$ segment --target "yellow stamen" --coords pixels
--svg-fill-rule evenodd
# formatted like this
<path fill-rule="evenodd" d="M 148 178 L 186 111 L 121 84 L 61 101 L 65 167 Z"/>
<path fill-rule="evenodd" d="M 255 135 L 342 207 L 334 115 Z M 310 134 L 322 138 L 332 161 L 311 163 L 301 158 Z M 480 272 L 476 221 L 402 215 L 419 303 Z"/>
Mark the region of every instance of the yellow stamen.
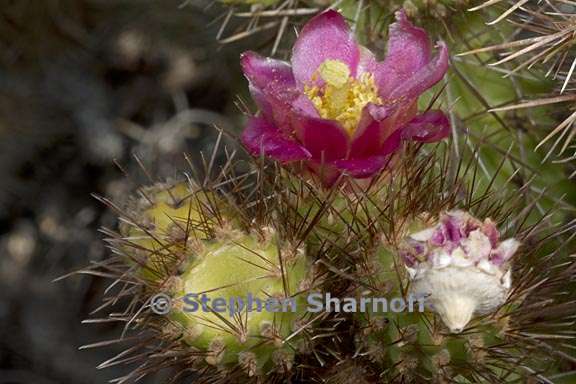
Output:
<path fill-rule="evenodd" d="M 346 64 L 338 60 L 326 60 L 320 66 L 315 75 L 321 77 L 325 83 L 322 87 L 314 86 L 306 86 L 304 92 L 312 102 L 322 118 L 339 121 L 349 134 L 353 134 L 360 120 L 363 108 L 370 102 L 378 104 L 383 103 L 378 96 L 373 74 L 369 73 L 364 73 L 358 79 L 350 77 L 350 70 Z"/>

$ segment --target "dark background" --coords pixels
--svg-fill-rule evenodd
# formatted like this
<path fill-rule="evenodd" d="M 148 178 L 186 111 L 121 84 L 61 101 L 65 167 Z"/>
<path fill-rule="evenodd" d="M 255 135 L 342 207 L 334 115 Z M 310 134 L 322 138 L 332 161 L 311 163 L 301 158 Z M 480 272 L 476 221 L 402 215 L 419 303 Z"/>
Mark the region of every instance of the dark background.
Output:
<path fill-rule="evenodd" d="M 129 368 L 123 366 L 97 370 L 96 366 L 120 351 L 119 346 L 78 351 L 81 345 L 117 338 L 121 330 L 112 325 L 81 324 L 100 303 L 100 294 L 109 282 L 103 279 L 75 276 L 55 283 L 53 279 L 108 256 L 98 227 L 116 227 L 116 217 L 90 194 L 95 193 L 120 201 L 135 187 L 115 164 L 114 159 L 138 183 L 148 183 L 133 156 L 137 155 L 156 179 L 171 177 L 188 168 L 181 153 L 186 152 L 198 163 L 201 150 L 210 152 L 216 132 L 214 124 L 231 132 L 241 130 L 242 116 L 234 103 L 239 94 L 247 90 L 238 66 L 238 54 L 247 46 L 244 42 L 222 46 L 215 39 L 224 10 L 211 1 L 131 0 L 1 0 L 0 5 L 0 383 L 102 383 L 127 373 Z M 163 382 L 161 374 L 143 382 Z"/>

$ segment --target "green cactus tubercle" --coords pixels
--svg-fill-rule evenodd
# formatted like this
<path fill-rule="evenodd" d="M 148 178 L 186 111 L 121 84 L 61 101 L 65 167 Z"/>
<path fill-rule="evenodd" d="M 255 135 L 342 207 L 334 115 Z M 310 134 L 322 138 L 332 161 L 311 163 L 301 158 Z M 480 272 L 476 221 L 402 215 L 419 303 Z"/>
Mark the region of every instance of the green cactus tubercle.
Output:
<path fill-rule="evenodd" d="M 138 275 L 156 284 L 160 291 L 172 297 L 172 307 L 166 322 L 166 334 L 181 332 L 183 344 L 204 357 L 203 362 L 221 368 L 240 367 L 250 376 L 273 371 L 287 371 L 291 368 L 295 351 L 302 347 L 301 338 L 291 335 L 298 330 L 304 320 L 303 294 L 310 283 L 309 266 L 303 247 L 282 240 L 273 228 L 265 226 L 251 229 L 243 229 L 221 198 L 216 193 L 202 191 L 193 193 L 185 183 L 168 186 L 157 186 L 144 191 L 148 200 L 140 201 L 140 210 L 133 207 L 132 214 L 141 218 L 146 223 L 137 225 L 124 224 L 122 228 L 127 242 L 124 251 L 136 265 Z M 151 294 L 158 293 L 151 289 Z"/>

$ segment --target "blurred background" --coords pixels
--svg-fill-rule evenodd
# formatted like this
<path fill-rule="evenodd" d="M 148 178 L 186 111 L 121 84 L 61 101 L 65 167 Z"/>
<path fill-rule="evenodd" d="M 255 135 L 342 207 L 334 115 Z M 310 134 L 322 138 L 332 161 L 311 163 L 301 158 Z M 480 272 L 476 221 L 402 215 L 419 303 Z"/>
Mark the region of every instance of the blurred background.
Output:
<path fill-rule="evenodd" d="M 241 128 L 241 114 L 236 104 L 238 95 L 247 90 L 238 65 L 238 54 L 252 41 L 223 46 L 216 39 L 224 11 L 211 1 L 126 0 L 2 0 L 0 8 L 0 383 L 50 384 L 55 383 L 103 383 L 127 373 L 125 366 L 97 370 L 97 365 L 114 355 L 115 346 L 78 351 L 81 345 L 118 338 L 120 330 L 112 324 L 81 324 L 100 303 L 99 294 L 109 282 L 102 279 L 73 277 L 57 282 L 52 280 L 109 255 L 98 229 L 102 226 L 115 228 L 115 216 L 92 197 L 93 192 L 120 201 L 133 187 L 126 171 L 136 183 L 147 182 L 136 160 L 140 160 L 154 178 L 172 177 L 188 167 L 181 153 L 186 152 L 198 164 L 202 150 L 209 154 L 217 133 L 214 124 L 233 133 Z M 153 376 L 142 382 L 163 383 L 162 377 Z"/>

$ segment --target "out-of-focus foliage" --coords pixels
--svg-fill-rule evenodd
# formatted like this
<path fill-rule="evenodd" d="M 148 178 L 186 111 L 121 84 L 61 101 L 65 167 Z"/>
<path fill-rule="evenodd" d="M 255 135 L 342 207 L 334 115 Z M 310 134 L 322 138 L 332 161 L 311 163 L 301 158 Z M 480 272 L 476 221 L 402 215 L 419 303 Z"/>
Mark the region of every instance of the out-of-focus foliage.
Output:
<path fill-rule="evenodd" d="M 200 152 L 214 145 L 214 123 L 233 132 L 240 114 L 234 104 L 234 97 L 244 85 L 239 73 L 237 60 L 241 47 L 220 50 L 214 38 L 218 26 L 211 23 L 218 14 L 214 9 L 207 9 L 209 1 L 196 1 L 185 6 L 181 1 L 81 0 L 11 0 L 1 3 L 0 15 L 0 382 L 37 383 L 101 383 L 121 374 L 113 370 L 101 371 L 94 368 L 110 355 L 101 351 L 78 352 L 79 345 L 115 335 L 117 329 L 109 324 L 80 325 L 94 307 L 93 295 L 103 288 L 102 282 L 69 280 L 53 285 L 52 280 L 91 260 L 100 260 L 108 254 L 96 229 L 104 224 L 112 225 L 113 219 L 103 206 L 91 197 L 91 193 L 119 196 L 148 177 L 139 168 L 133 152 L 154 175 L 173 176 L 184 162 L 182 152 L 188 152 L 193 162 L 201 162 Z M 137 175 L 132 181 L 126 178 L 120 168 Z M 163 381 L 158 375 L 151 382 Z"/>

